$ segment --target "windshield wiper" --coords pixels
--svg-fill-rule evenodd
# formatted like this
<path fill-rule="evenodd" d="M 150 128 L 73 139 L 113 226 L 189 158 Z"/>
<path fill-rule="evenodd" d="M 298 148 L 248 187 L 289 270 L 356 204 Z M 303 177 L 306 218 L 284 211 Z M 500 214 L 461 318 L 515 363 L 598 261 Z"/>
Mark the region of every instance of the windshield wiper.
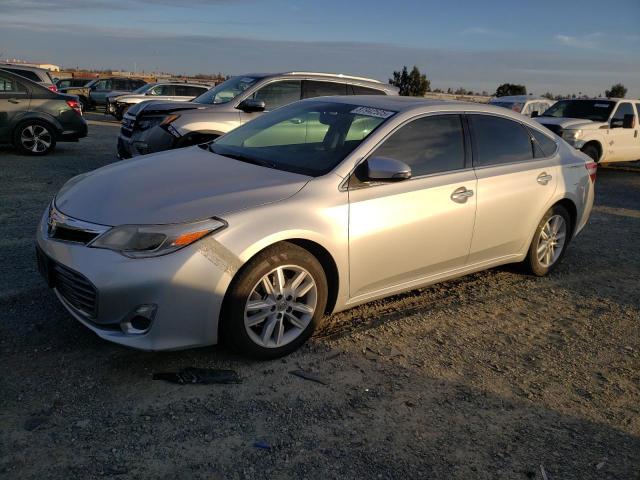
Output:
<path fill-rule="evenodd" d="M 208 147 L 209 151 L 213 153 L 240 161 L 252 164 L 269 168 L 276 168 L 275 163 L 249 157 L 240 154 L 230 153 L 220 153 L 216 152 L 213 148 L 214 144 L 210 144 Z"/>

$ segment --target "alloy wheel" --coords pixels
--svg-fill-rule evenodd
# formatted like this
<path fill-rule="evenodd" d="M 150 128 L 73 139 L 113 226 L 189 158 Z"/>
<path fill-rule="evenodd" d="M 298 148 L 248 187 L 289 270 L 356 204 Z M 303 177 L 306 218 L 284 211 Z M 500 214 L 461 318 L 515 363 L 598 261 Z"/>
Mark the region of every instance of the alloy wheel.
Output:
<path fill-rule="evenodd" d="M 278 266 L 262 277 L 253 288 L 246 302 L 244 312 L 244 323 L 247 333 L 253 342 L 260 346 L 267 348 L 278 348 L 290 343 L 301 335 L 312 321 L 316 307 L 318 292 L 316 282 L 310 273 L 302 267 L 294 265 Z"/>
<path fill-rule="evenodd" d="M 549 218 L 541 230 L 536 251 L 538 260 L 543 267 L 547 268 L 551 266 L 557 261 L 561 254 L 566 240 L 567 228 L 566 222 L 562 216 L 556 214 Z"/>
<path fill-rule="evenodd" d="M 35 153 L 42 153 L 46 151 L 51 147 L 53 140 L 52 136 L 48 129 L 41 125 L 36 124 L 26 126 L 21 132 L 20 139 L 22 145 L 25 149 Z"/>

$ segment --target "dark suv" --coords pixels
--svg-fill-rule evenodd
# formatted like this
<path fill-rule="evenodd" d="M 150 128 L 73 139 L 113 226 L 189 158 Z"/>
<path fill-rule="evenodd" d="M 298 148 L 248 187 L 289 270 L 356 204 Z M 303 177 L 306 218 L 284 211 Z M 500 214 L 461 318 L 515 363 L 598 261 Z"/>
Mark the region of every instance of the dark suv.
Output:
<path fill-rule="evenodd" d="M 36 83 L 22 77 L 0 69 L 0 143 L 12 143 L 20 153 L 32 155 L 44 155 L 52 151 L 58 141 L 75 141 L 87 135 L 87 122 L 83 119 L 78 97 L 54 92 Z"/>
<path fill-rule="evenodd" d="M 83 110 L 92 109 L 98 106 L 105 106 L 107 102 L 107 96 L 113 93 L 129 93 L 147 84 L 144 80 L 127 78 L 113 77 L 95 79 L 83 87 L 66 89 L 65 93 L 73 94 L 78 96 L 82 105 Z"/>

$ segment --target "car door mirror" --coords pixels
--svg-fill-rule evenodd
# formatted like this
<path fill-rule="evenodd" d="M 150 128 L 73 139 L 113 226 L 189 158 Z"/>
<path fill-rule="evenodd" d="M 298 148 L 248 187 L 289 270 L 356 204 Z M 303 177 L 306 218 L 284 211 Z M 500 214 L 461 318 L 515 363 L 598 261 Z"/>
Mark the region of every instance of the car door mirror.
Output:
<path fill-rule="evenodd" d="M 631 114 L 625 114 L 622 123 L 622 128 L 627 129 L 631 129 L 635 127 L 635 115 Z"/>
<path fill-rule="evenodd" d="M 264 101 L 255 99 L 248 98 L 242 101 L 236 108 L 245 112 L 245 113 L 262 112 L 266 110 L 266 105 Z"/>
<path fill-rule="evenodd" d="M 613 129 L 622 128 L 623 126 L 623 120 L 621 119 L 612 119 L 610 123 L 610 128 Z"/>
<path fill-rule="evenodd" d="M 411 178 L 412 174 L 411 167 L 404 162 L 396 159 L 384 157 L 371 157 L 366 162 L 366 176 L 368 180 L 393 182 L 391 181 L 399 181 Z"/>

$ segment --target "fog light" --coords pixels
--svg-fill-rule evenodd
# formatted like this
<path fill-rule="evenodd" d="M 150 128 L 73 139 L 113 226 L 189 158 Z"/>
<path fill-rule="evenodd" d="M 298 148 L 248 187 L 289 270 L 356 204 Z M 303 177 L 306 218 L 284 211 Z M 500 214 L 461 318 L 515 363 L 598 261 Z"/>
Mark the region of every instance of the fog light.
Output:
<path fill-rule="evenodd" d="M 157 305 L 153 304 L 147 304 L 136 307 L 120 324 L 123 333 L 133 335 L 139 335 L 147 333 L 151 326 L 156 313 Z"/>

